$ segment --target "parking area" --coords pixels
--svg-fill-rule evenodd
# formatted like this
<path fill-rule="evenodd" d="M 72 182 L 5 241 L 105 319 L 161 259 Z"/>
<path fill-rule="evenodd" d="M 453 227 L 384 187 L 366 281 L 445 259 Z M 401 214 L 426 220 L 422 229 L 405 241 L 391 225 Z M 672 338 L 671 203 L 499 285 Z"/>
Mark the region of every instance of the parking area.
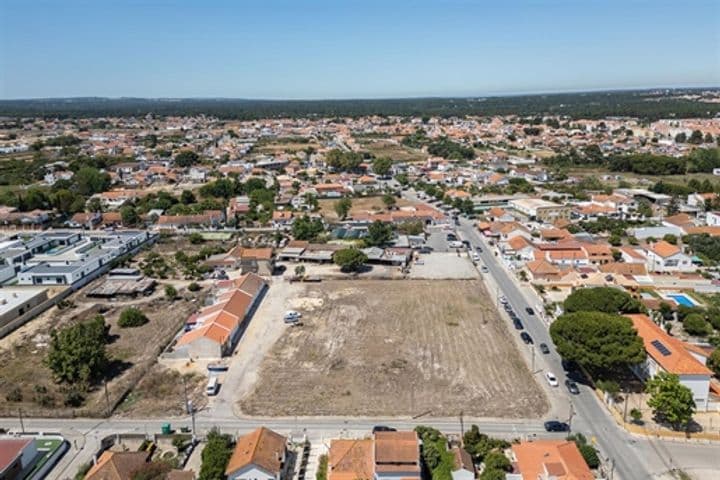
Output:
<path fill-rule="evenodd" d="M 476 269 L 466 251 L 463 249 L 458 252 L 433 252 L 429 254 L 421 254 L 410 270 L 408 278 L 415 279 L 435 279 L 439 280 L 444 279 L 475 279 L 480 277 L 477 269 Z"/>

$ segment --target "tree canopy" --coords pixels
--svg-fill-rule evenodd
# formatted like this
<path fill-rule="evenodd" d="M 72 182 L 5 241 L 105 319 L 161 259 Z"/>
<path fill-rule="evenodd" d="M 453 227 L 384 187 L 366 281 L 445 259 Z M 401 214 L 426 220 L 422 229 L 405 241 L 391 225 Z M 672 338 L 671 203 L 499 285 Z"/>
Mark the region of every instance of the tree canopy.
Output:
<path fill-rule="evenodd" d="M 393 232 L 392 225 L 386 222 L 377 220 L 368 226 L 368 234 L 364 241 L 369 246 L 382 246 L 387 244 L 393 239 Z"/>
<path fill-rule="evenodd" d="M 573 291 L 566 299 L 563 305 L 565 312 L 570 313 L 583 311 L 592 312 L 601 312 L 614 314 L 621 313 L 637 313 L 645 311 L 642 305 L 638 300 L 632 298 L 626 291 L 611 287 L 595 287 L 593 288 L 583 288 Z"/>
<path fill-rule="evenodd" d="M 610 376 L 615 372 L 641 362 L 647 357 L 642 340 L 637 334 L 630 320 L 622 316 L 599 312 L 582 312 L 563 314 L 553 322 L 550 328 L 550 334 L 559 354 L 566 360 L 574 361 L 601 377 Z"/>
<path fill-rule="evenodd" d="M 321 219 L 317 218 L 312 219 L 307 216 L 298 217 L 293 223 L 292 228 L 292 233 L 295 239 L 300 240 L 315 240 L 324 230 L 324 226 Z"/>
<path fill-rule="evenodd" d="M 372 167 L 375 174 L 382 177 L 387 176 L 390 172 L 392 165 L 392 160 L 388 157 L 377 157 L 373 162 Z"/>
<path fill-rule="evenodd" d="M 52 371 L 56 381 L 72 384 L 78 384 L 87 388 L 93 382 L 101 378 L 108 364 L 108 356 L 106 350 L 107 334 L 108 330 L 103 316 L 97 315 L 94 319 L 82 322 L 56 330 L 52 330 L 49 349 L 45 362 L 46 366 Z"/>
<path fill-rule="evenodd" d="M 691 420 L 696 408 L 691 390 L 680 383 L 678 375 L 661 372 L 646 382 L 646 392 L 650 394 L 650 398 L 647 403 L 653 410 L 654 415 L 660 420 L 668 423 L 676 430 L 686 426 Z"/>
<path fill-rule="evenodd" d="M 336 265 L 340 266 L 342 271 L 347 272 L 358 272 L 367 261 L 367 257 L 363 252 L 356 248 L 347 248 L 345 249 L 337 250 L 333 255 L 333 260 Z"/>

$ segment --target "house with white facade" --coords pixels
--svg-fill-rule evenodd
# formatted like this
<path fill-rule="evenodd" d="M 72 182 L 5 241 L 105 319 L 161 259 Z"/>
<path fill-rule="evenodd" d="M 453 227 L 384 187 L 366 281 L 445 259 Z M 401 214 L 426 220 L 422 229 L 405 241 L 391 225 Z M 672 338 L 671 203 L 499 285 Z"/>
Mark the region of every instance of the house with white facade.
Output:
<path fill-rule="evenodd" d="M 287 438 L 267 428 L 261 427 L 246 435 L 238 438 L 236 445 L 225 472 L 228 480 L 283 480 L 288 478 L 289 454 L 287 446 Z"/>
<path fill-rule="evenodd" d="M 631 319 L 634 327 L 643 341 L 647 355 L 646 361 L 634 367 L 633 371 L 639 378 L 644 379 L 652 378 L 661 372 L 678 375 L 680 383 L 691 390 L 698 411 L 707 411 L 709 404 L 710 381 L 713 372 L 688 351 L 680 340 L 669 335 L 646 315 L 642 314 L 635 314 L 626 316 Z"/>
<path fill-rule="evenodd" d="M 645 246 L 643 252 L 647 259 L 646 265 L 649 272 L 658 272 L 662 273 L 669 272 L 687 272 L 694 271 L 696 267 L 693 265 L 691 257 L 683 252 L 678 246 L 669 243 L 666 241 L 662 240 Z"/>

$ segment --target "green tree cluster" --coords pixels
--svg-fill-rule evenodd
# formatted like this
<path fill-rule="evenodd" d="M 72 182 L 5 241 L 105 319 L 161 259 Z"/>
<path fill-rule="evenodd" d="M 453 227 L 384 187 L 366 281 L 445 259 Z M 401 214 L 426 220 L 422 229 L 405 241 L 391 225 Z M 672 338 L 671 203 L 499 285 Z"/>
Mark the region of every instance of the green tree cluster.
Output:
<path fill-rule="evenodd" d="M 362 269 L 363 265 L 368 261 L 367 256 L 360 250 L 356 248 L 346 248 L 334 252 L 333 257 L 333 262 L 340 267 L 343 272 L 356 272 Z"/>
<path fill-rule="evenodd" d="M 292 233 L 294 238 L 298 240 L 304 240 L 311 241 L 316 240 L 319 235 L 324 232 L 324 226 L 322 220 L 319 218 L 311 218 L 306 215 L 295 219 L 292 226 Z"/>
<path fill-rule="evenodd" d="M 628 318 L 599 311 L 581 311 L 562 315 L 553 322 L 550 328 L 550 334 L 559 354 L 564 359 L 577 362 L 599 378 L 608 378 L 629 367 L 645 360 L 646 354 L 642 340 Z"/>
<path fill-rule="evenodd" d="M 51 338 L 48 352 L 44 363 L 52 372 L 57 381 L 66 383 L 83 388 L 87 388 L 95 381 L 101 378 L 105 371 L 109 361 L 106 349 L 108 330 L 103 316 L 99 315 L 91 320 L 85 321 L 56 330 L 51 330 Z"/>
<path fill-rule="evenodd" d="M 366 246 L 383 246 L 389 244 L 393 237 L 393 232 L 392 225 L 389 223 L 377 220 L 368 226 L 368 234 L 364 239 Z"/>
<path fill-rule="evenodd" d="M 233 451 L 233 443 L 232 439 L 229 435 L 221 434 L 217 429 L 213 429 L 206 435 L 206 444 L 201 455 L 201 465 L 198 480 L 225 480 L 225 471 Z"/>
<path fill-rule="evenodd" d="M 680 383 L 678 375 L 661 372 L 646 382 L 646 392 L 650 394 L 648 405 L 653 409 L 653 413 L 658 420 L 669 423 L 676 430 L 686 427 L 692 419 L 696 407 L 691 390 Z"/>
<path fill-rule="evenodd" d="M 147 324 L 149 320 L 140 310 L 134 307 L 129 307 L 122 311 L 118 321 L 118 326 L 122 328 L 132 328 L 141 326 Z"/>
<path fill-rule="evenodd" d="M 638 313 L 646 311 L 640 302 L 632 297 L 626 292 L 617 288 L 609 287 L 596 287 L 592 288 L 580 288 L 571 293 L 562 304 L 566 313 L 581 312 L 602 312 L 611 314 Z"/>

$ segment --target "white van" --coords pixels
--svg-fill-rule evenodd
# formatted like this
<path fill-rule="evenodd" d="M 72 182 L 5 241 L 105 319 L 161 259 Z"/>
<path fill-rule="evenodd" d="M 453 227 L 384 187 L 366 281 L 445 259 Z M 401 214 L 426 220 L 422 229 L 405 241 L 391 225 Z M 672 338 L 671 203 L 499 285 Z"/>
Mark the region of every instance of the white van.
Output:
<path fill-rule="evenodd" d="M 210 376 L 208 383 L 206 387 L 206 394 L 209 396 L 213 396 L 217 394 L 219 388 L 218 377 L 213 375 L 214 376 Z"/>

